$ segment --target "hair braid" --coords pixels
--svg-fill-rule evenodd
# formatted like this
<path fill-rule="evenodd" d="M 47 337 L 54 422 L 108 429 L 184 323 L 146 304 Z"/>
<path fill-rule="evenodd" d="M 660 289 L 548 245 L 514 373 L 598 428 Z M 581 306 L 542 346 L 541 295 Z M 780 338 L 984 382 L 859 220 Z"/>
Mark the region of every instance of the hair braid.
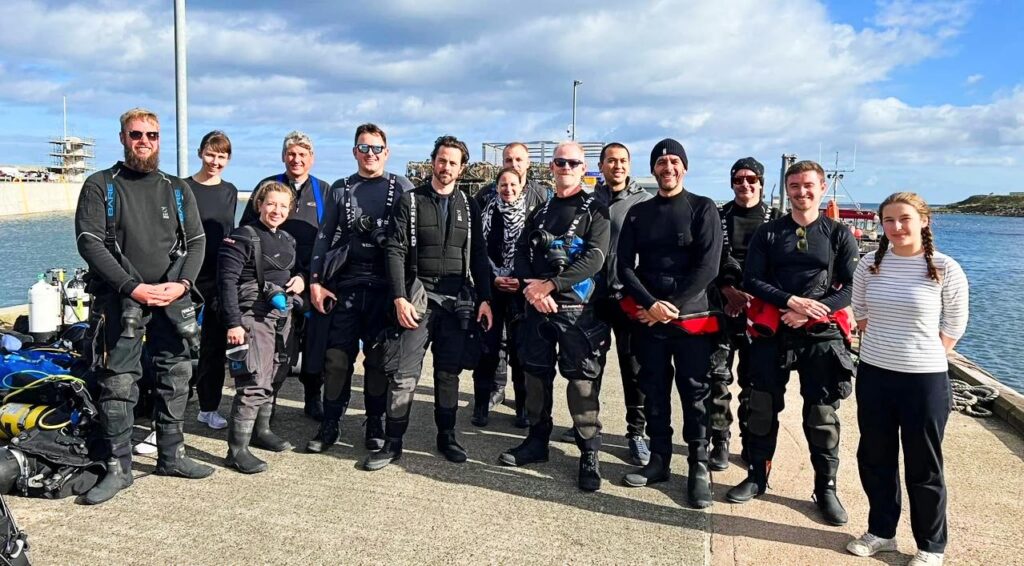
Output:
<path fill-rule="evenodd" d="M 926 261 L 929 278 L 941 284 L 941 277 L 933 262 L 934 249 L 933 236 L 931 232 L 930 226 L 924 226 L 921 232 L 924 255 Z"/>
<path fill-rule="evenodd" d="M 871 274 L 878 274 L 880 270 L 880 265 L 884 255 L 888 248 L 889 244 L 888 238 L 883 233 L 879 240 L 879 247 L 875 252 L 873 264 L 868 269 Z"/>

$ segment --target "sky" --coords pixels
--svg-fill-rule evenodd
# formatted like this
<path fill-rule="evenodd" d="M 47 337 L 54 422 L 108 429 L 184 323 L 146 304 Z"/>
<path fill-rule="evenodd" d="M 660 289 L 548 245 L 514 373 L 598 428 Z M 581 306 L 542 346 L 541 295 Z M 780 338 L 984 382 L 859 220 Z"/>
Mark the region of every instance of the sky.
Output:
<path fill-rule="evenodd" d="M 649 175 L 649 150 L 660 138 L 673 137 L 685 145 L 690 164 L 685 183 L 691 192 L 729 200 L 728 168 L 738 157 L 753 156 L 766 165 L 769 192 L 777 182 L 781 154 L 790 153 L 844 169 L 844 189 L 859 202 L 878 202 L 895 190 L 914 190 L 934 204 L 954 202 L 971 195 L 1017 191 L 1024 169 L 1024 3 L 1013 0 L 878 1 L 730 0 L 719 2 L 663 0 L 601 1 L 382 0 L 378 2 L 187 0 L 189 175 L 200 168 L 194 149 L 205 132 L 221 128 L 231 137 L 235 154 L 224 176 L 245 191 L 265 176 L 282 171 L 279 145 L 289 130 L 303 130 L 313 138 L 317 154 L 313 174 L 330 181 L 353 172 L 352 135 L 357 124 L 374 121 L 386 130 L 391 148 L 390 170 L 404 172 L 406 161 L 427 159 L 435 137 L 452 133 L 468 143 L 473 161 L 481 158 L 481 143 L 566 139 L 572 111 L 573 80 L 577 80 L 577 140 L 625 143 L 633 153 L 634 176 Z M 176 173 L 173 1 L 165 0 L 3 0 L 0 9 L 0 129 L 0 164 L 48 163 L 48 139 L 62 133 L 62 97 L 67 96 L 69 133 L 96 139 L 96 166 L 107 167 L 121 157 L 117 119 L 128 107 L 144 106 L 160 114 L 162 127 L 162 169 Z"/>

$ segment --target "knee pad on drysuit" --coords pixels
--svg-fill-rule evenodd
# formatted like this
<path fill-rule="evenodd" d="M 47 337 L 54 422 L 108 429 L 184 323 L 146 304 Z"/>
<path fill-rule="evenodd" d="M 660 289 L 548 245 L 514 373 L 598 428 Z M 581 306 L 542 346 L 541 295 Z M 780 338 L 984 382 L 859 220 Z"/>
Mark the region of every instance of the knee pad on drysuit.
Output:
<path fill-rule="evenodd" d="M 775 412 L 772 395 L 767 392 L 753 389 L 750 391 L 749 406 L 749 414 L 747 426 L 748 430 L 753 434 L 760 436 L 768 435 L 771 431 L 773 419 Z"/>
<path fill-rule="evenodd" d="M 805 425 L 809 442 L 817 447 L 829 450 L 835 449 L 839 445 L 840 431 L 840 423 L 834 407 L 827 405 L 811 405 L 807 410 Z"/>

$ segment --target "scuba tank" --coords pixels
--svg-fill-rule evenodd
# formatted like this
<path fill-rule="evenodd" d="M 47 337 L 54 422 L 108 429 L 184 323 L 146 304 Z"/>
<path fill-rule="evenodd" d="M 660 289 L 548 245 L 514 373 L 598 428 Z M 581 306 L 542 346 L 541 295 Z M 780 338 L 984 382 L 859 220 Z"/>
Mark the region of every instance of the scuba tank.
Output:
<path fill-rule="evenodd" d="M 47 414 L 53 411 L 52 407 L 45 405 L 38 405 L 12 402 L 0 405 L 0 439 L 8 440 L 14 438 L 26 430 L 34 428 L 39 425 Z"/>
<path fill-rule="evenodd" d="M 58 330 L 61 320 L 61 305 L 60 292 L 58 288 L 46 282 L 43 274 L 39 274 L 37 282 L 29 290 L 29 332 L 38 341 L 43 341 L 51 336 Z"/>
<path fill-rule="evenodd" d="M 63 323 L 66 325 L 88 321 L 91 302 L 91 297 L 85 290 L 84 274 L 86 273 L 86 269 L 78 268 L 72 280 L 68 282 L 65 288 L 65 295 L 63 303 Z"/>

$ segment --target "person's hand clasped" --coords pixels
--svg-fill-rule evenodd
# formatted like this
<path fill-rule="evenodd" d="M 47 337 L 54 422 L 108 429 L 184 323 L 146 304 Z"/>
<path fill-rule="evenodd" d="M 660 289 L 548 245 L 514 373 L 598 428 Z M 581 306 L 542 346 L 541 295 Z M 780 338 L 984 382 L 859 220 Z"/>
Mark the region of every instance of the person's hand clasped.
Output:
<path fill-rule="evenodd" d="M 751 298 L 750 295 L 732 286 L 725 286 L 720 288 L 723 296 L 726 300 L 725 310 L 727 315 L 731 317 L 736 317 L 744 312 Z"/>
<path fill-rule="evenodd" d="M 811 299 L 793 296 L 787 301 L 787 305 L 791 310 L 812 320 L 823 318 L 830 313 L 830 308 L 818 301 Z"/>
<path fill-rule="evenodd" d="M 795 329 L 803 327 L 808 322 L 809 318 L 794 311 L 790 310 L 782 312 L 781 321 L 789 327 Z"/>
<path fill-rule="evenodd" d="M 663 323 L 675 320 L 679 315 L 678 308 L 666 301 L 659 300 L 647 310 L 647 314 L 653 320 L 647 324 L 652 325 L 659 322 Z"/>

